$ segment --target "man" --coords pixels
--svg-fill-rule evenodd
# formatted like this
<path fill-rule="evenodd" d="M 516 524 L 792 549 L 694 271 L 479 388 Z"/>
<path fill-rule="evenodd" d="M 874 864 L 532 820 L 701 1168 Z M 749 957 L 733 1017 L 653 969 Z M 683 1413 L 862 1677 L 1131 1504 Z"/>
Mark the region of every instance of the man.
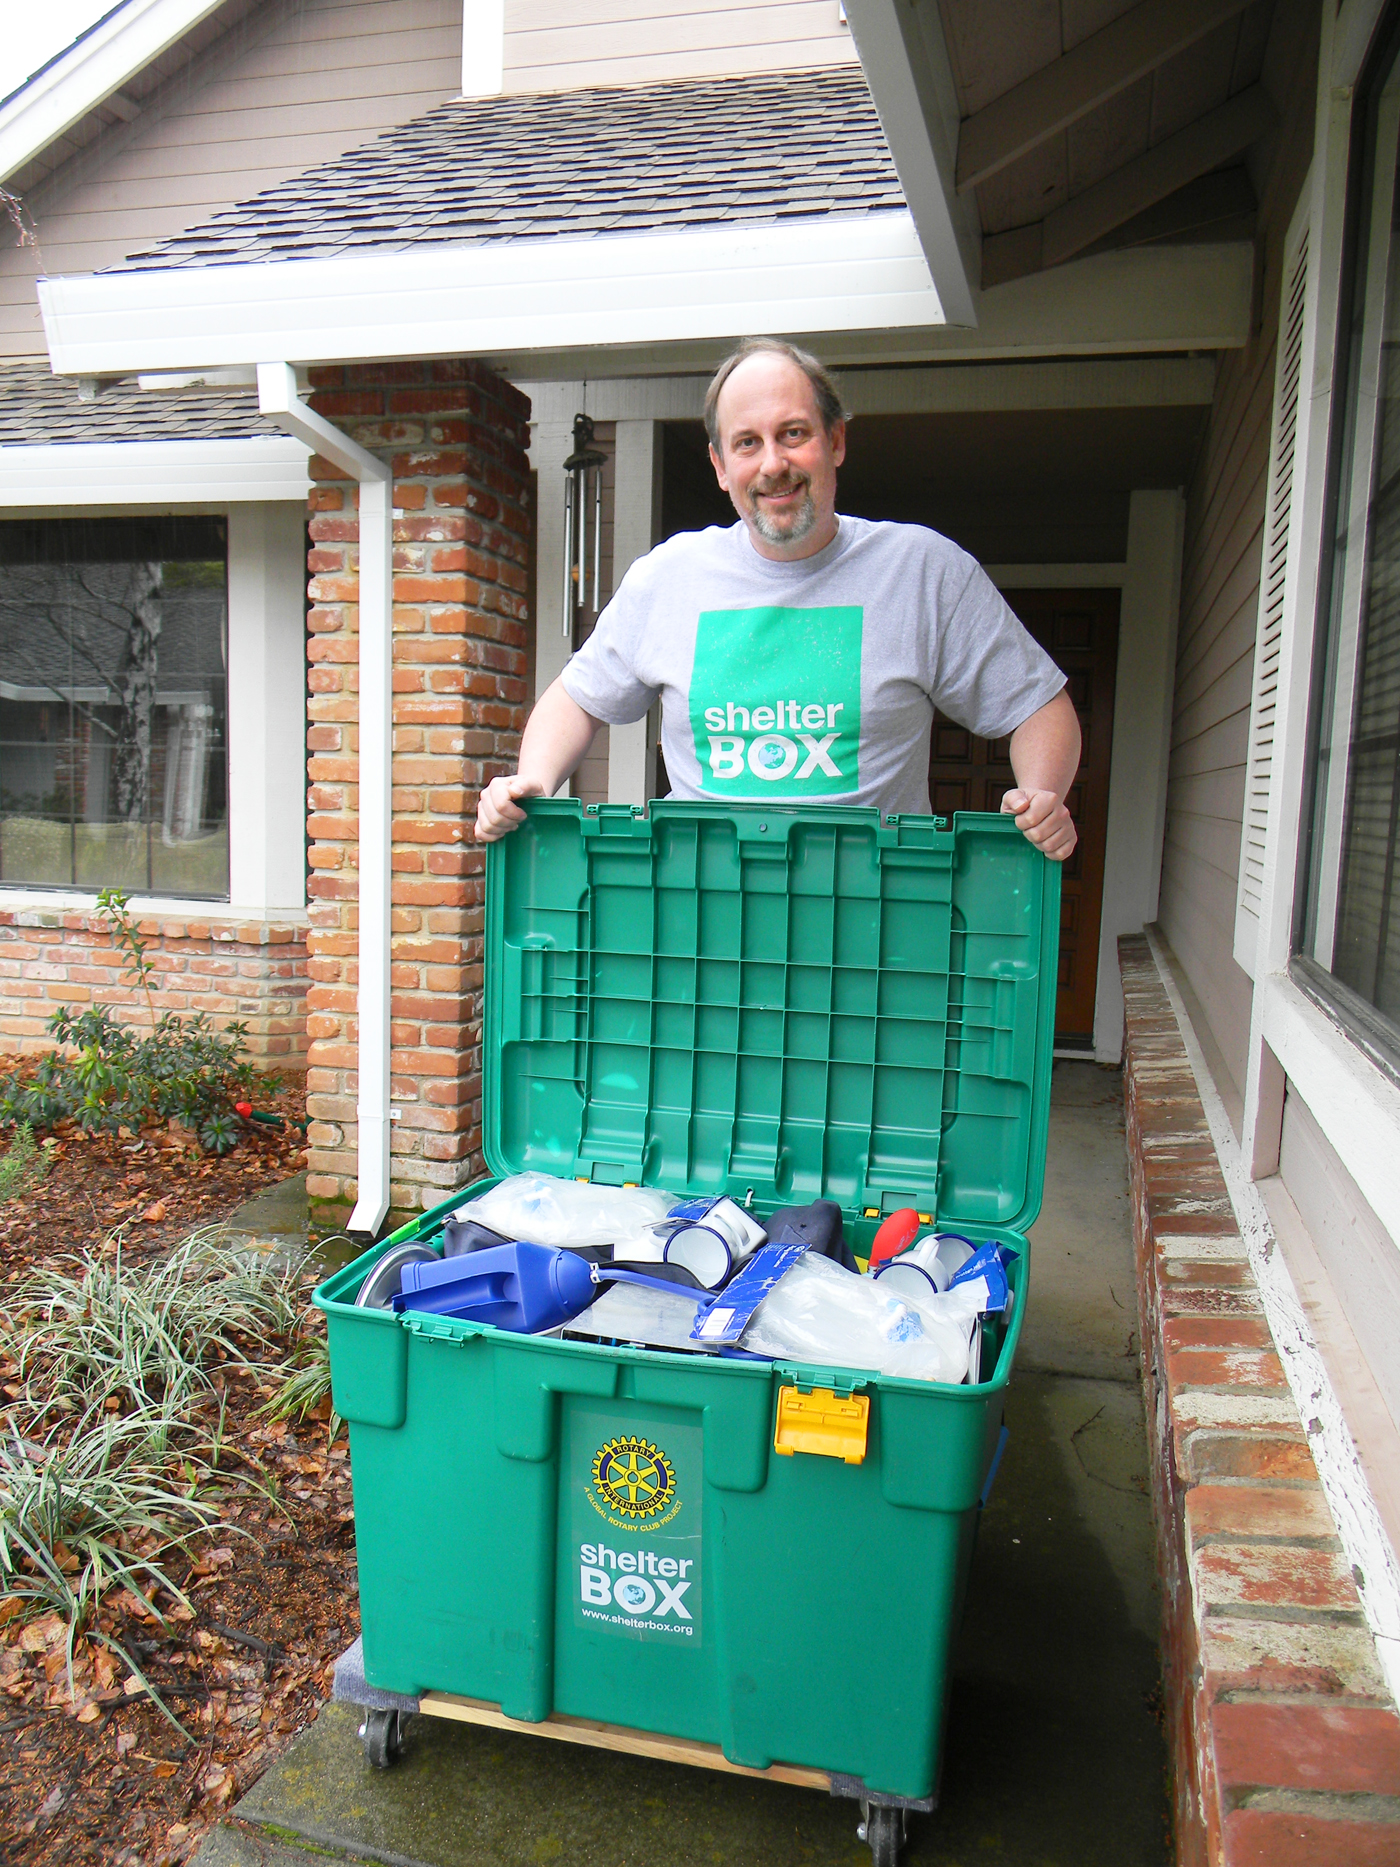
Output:
<path fill-rule="evenodd" d="M 588 641 L 541 697 L 526 726 L 517 775 L 494 779 L 480 795 L 477 840 L 494 841 L 524 820 L 519 798 L 554 794 L 581 762 L 601 724 L 636 722 L 661 698 L 663 755 L 674 798 L 875 805 L 885 812 L 928 813 L 929 736 L 935 707 L 983 737 L 1007 736 L 1017 785 L 1001 802 L 1030 840 L 1057 862 L 1070 856 L 1077 836 L 1064 799 L 1078 766 L 1081 736 L 1062 673 L 1025 631 L 973 558 L 925 527 L 842 518 L 836 512 L 836 475 L 845 455 L 845 422 L 835 385 L 816 359 L 778 339 L 749 339 L 719 368 L 706 397 L 705 416 L 713 467 L 741 523 L 676 535 L 631 566 Z"/>

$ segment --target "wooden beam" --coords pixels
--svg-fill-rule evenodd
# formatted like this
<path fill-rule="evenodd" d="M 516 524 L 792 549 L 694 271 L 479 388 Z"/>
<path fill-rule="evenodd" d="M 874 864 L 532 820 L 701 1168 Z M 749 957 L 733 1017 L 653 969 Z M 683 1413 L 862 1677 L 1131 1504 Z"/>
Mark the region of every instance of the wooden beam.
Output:
<path fill-rule="evenodd" d="M 1243 166 L 1207 173 L 1119 226 L 1088 250 L 1100 251 L 1106 244 L 1123 247 L 1201 234 L 1202 230 L 1224 223 L 1246 224 L 1247 232 L 1231 237 L 1248 237 L 1249 225 L 1258 208 L 1253 189 Z M 1043 270 L 1043 221 L 1038 221 L 984 239 L 982 251 L 982 284 L 983 290 Z"/>
<path fill-rule="evenodd" d="M 957 188 L 960 193 L 976 186 L 1245 9 L 1252 0 L 1141 0 L 1141 3 L 962 122 L 958 143 Z"/>
<path fill-rule="evenodd" d="M 1043 223 L 1042 262 L 1047 269 L 1062 263 L 1185 185 L 1236 156 L 1273 126 L 1277 115 L 1262 87 L 1254 86 L 1114 172 L 1048 215 Z"/>
<path fill-rule="evenodd" d="M 1242 165 L 1205 174 L 1113 230 L 1109 238 L 1114 246 L 1127 246 L 1200 234 L 1202 230 L 1227 221 L 1233 223 L 1247 220 L 1257 214 L 1257 200 L 1247 170 Z"/>
<path fill-rule="evenodd" d="M 555 1713 L 539 1723 L 522 1722 L 504 1715 L 496 1705 L 452 1694 L 429 1692 L 420 1696 L 419 1713 L 534 1737 L 543 1737 L 634 1756 L 638 1755 L 739 1776 L 779 1782 L 830 1792 L 830 1777 L 826 1771 L 780 1763 L 761 1769 L 733 1764 L 726 1759 L 718 1746 Z"/>

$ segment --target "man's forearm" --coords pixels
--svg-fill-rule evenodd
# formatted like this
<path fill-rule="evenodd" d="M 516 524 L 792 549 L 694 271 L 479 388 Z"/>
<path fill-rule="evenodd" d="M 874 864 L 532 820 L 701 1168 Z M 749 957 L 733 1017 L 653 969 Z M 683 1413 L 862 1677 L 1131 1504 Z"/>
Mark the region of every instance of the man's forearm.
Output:
<path fill-rule="evenodd" d="M 521 778 L 539 783 L 543 796 L 552 796 L 572 774 L 588 752 L 601 723 L 575 704 L 557 678 L 541 697 L 529 717 L 522 740 L 518 771 Z"/>
<path fill-rule="evenodd" d="M 1062 802 L 1074 780 L 1080 762 L 1081 740 L 1078 718 L 1066 690 L 1062 691 L 1017 728 L 1010 739 L 1010 755 L 1018 786 L 1025 792 L 1052 792 Z"/>

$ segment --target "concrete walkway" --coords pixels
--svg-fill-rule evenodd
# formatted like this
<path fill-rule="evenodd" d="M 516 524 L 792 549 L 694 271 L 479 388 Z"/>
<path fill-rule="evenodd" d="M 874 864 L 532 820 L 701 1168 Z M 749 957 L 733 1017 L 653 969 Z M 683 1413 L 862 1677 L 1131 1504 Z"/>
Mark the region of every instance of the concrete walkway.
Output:
<path fill-rule="evenodd" d="M 1011 1439 L 981 1529 L 957 1667 L 940 1811 L 912 1821 L 907 1867 L 1162 1867 L 1169 1858 L 1164 1747 L 1157 1720 L 1157 1608 L 1140 1394 L 1119 1074 L 1089 1064 L 1057 1063 L 1045 1211 L 1035 1230 L 1031 1307 L 1006 1410 Z M 352 1708 L 329 1705 L 196 1856 L 200 1867 L 311 1867 L 330 1854 L 409 1867 L 528 1867 L 555 1860 L 576 1867 L 869 1867 L 854 1805 L 805 1791 L 419 1718 L 399 1765 L 381 1774 L 364 1764 Z"/>

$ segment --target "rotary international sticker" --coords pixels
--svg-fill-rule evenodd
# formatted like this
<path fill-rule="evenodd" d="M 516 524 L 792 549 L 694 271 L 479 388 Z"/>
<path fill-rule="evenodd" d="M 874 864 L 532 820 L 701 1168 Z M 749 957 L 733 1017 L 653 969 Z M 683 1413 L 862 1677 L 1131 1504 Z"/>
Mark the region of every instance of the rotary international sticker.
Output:
<path fill-rule="evenodd" d="M 594 1492 L 607 1511 L 615 1512 L 625 1520 L 642 1521 L 663 1517 L 675 1500 L 676 1486 L 674 1468 L 664 1452 L 656 1443 L 634 1436 L 612 1438 L 599 1448 L 592 1462 L 591 1477 Z"/>

